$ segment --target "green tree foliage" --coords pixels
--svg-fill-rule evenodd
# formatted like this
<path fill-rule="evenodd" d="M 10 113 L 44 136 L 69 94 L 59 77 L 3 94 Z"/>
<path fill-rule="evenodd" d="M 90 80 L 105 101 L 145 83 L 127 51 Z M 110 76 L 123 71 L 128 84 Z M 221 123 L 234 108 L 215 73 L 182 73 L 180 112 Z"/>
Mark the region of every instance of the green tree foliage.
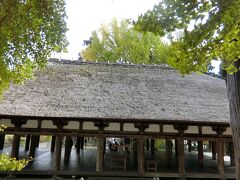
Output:
<path fill-rule="evenodd" d="M 83 58 L 87 60 L 104 61 L 116 62 L 118 60 L 122 58 L 125 62 L 126 61 L 137 64 L 138 63 L 164 63 L 168 52 L 168 45 L 163 43 L 160 38 L 160 37 L 153 34 L 149 32 L 145 33 L 141 33 L 137 31 L 133 30 L 133 29 L 128 20 L 122 20 L 119 24 L 115 18 L 109 25 L 102 25 L 98 31 L 93 31 L 90 39 L 91 43 L 89 44 L 87 48 L 80 53 Z"/>
<path fill-rule="evenodd" d="M 165 0 L 154 6 L 153 10 L 147 12 L 143 15 L 139 16 L 138 20 L 135 25 L 135 29 L 142 31 L 149 31 L 164 37 L 167 34 L 181 30 L 181 37 L 174 41 L 172 41 L 172 50 L 170 56 L 169 63 L 178 69 L 183 73 L 188 73 L 191 71 L 206 71 L 209 63 L 214 59 L 218 60 L 219 59 L 224 60 L 224 65 L 227 71 L 231 73 L 237 71 L 234 67 L 234 62 L 240 58 L 239 54 L 240 44 L 239 38 L 240 34 L 240 1 L 238 0 L 225 1 L 217 0 L 211 0 L 207 1 L 203 0 L 195 1 L 171 0 Z"/>
<path fill-rule="evenodd" d="M 26 79 L 32 77 L 33 70 L 39 67 L 44 67 L 51 52 L 59 52 L 65 49 L 67 43 L 65 33 L 67 31 L 65 19 L 66 19 L 65 6 L 64 0 L 1 0 L 0 3 L 0 95 L 2 94 L 3 90 L 7 88 L 10 82 L 17 83 L 21 83 Z"/>
<path fill-rule="evenodd" d="M 172 40 L 172 50 L 169 56 L 169 61 L 171 65 L 178 69 L 183 73 L 188 73 L 191 71 L 206 71 L 207 67 L 211 60 L 221 60 L 224 71 L 223 71 L 226 76 L 227 93 L 228 93 L 230 112 L 230 123 L 232 130 L 232 135 L 234 143 L 236 159 L 236 179 L 240 180 L 240 96 L 240 14 L 240 0 L 194 0 L 190 1 L 180 0 L 162 0 L 159 4 L 154 6 L 153 10 L 147 12 L 139 17 L 137 22 L 135 24 L 135 29 L 142 31 L 149 31 L 161 36 L 178 31 L 182 31 L 182 36 L 176 40 Z M 222 170 L 219 171 L 223 174 Z"/>
<path fill-rule="evenodd" d="M 11 158 L 6 154 L 0 154 L 0 171 L 20 171 L 28 164 L 30 160 L 23 159 L 21 160 L 16 160 L 15 158 Z"/>

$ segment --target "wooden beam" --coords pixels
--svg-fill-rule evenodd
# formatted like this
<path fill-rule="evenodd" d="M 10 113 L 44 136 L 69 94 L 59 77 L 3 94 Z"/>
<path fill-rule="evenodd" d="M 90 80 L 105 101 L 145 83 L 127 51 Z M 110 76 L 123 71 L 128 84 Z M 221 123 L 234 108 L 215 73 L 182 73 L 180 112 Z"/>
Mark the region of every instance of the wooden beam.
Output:
<path fill-rule="evenodd" d="M 55 148 L 56 140 L 56 136 L 52 136 L 51 142 L 51 146 L 50 150 L 51 148 L 51 153 L 53 153 Z"/>
<path fill-rule="evenodd" d="M 144 140 L 142 136 L 141 139 L 138 140 L 138 172 L 140 176 L 144 173 Z"/>
<path fill-rule="evenodd" d="M 184 143 L 183 139 L 179 139 L 177 142 L 178 150 L 178 169 L 180 177 L 185 177 L 185 160 L 184 147 Z"/>
<path fill-rule="evenodd" d="M 124 129 L 124 123 L 120 123 L 120 131 L 123 131 Z"/>
<path fill-rule="evenodd" d="M 163 133 L 163 123 L 160 123 L 159 125 L 159 129 L 160 133 Z"/>
<path fill-rule="evenodd" d="M 19 150 L 20 140 L 21 136 L 16 134 L 14 134 L 13 138 L 12 147 L 11 154 L 11 158 L 15 158 L 18 159 Z"/>
<path fill-rule="evenodd" d="M 93 122 L 98 121 L 117 122 L 119 123 L 124 122 L 130 123 L 141 122 L 139 123 L 144 122 L 152 124 L 159 124 L 160 121 L 161 123 L 162 124 L 167 125 L 184 124 L 194 126 L 202 125 L 207 126 L 214 126 L 218 125 L 227 127 L 231 127 L 230 126 L 228 122 L 222 123 L 224 122 L 213 122 L 207 121 L 209 122 L 203 121 L 195 121 L 183 120 L 177 121 L 174 119 L 139 119 L 135 118 L 131 119 L 127 118 L 111 118 L 91 117 L 62 117 L 42 116 L 36 116 L 12 115 L 7 115 L 1 114 L 0 117 L 0 119 L 20 119 L 39 120 L 52 120 L 53 122 L 58 121 L 62 121 L 60 122 L 67 121 L 86 121 Z"/>
<path fill-rule="evenodd" d="M 61 131 L 55 129 L 41 128 L 41 131 L 35 128 L 22 128 L 19 130 L 17 132 L 15 128 L 10 128 L 9 126 L 4 132 L 4 134 L 18 134 L 24 136 L 27 134 L 36 135 L 58 135 L 67 136 L 71 133 L 71 136 L 77 136 L 94 137 L 99 135 L 99 131 L 97 130 L 84 130 L 80 131 L 75 129 L 61 129 Z M 222 140 L 226 142 L 232 142 L 232 136 L 230 135 L 221 135 L 221 136 L 214 134 L 205 134 L 201 135 L 197 134 L 193 134 L 187 133 L 189 134 L 183 134 L 182 136 L 185 140 L 198 141 L 216 141 L 221 139 Z M 125 132 L 115 131 L 103 131 L 103 136 L 107 137 L 112 136 L 116 136 L 121 137 L 123 138 L 127 136 L 131 138 L 139 138 L 139 132 L 123 131 Z M 166 138 L 173 139 L 178 139 L 179 135 L 178 133 L 167 133 L 165 132 L 161 134 L 157 132 L 144 132 L 144 134 L 143 135 L 149 138 L 153 138 L 166 139 Z"/>
<path fill-rule="evenodd" d="M 221 175 L 225 174 L 224 173 L 224 142 L 220 141 L 219 141 L 217 146 L 218 146 L 217 150 L 218 148 L 218 154 L 217 152 L 218 158 L 218 170 Z"/>
<path fill-rule="evenodd" d="M 29 151 L 30 141 L 31 137 L 28 133 L 28 135 L 26 135 L 25 146 L 25 151 Z"/>
<path fill-rule="evenodd" d="M 60 168 L 61 158 L 62 142 L 62 136 L 56 136 L 56 146 L 54 156 L 54 168 L 55 174 Z"/>
<path fill-rule="evenodd" d="M 200 167 L 204 167 L 204 161 L 203 146 L 203 141 L 198 141 L 198 162 L 200 166 Z"/>
<path fill-rule="evenodd" d="M 5 138 L 5 134 L 0 134 L 0 150 L 3 150 L 4 146 Z"/>
<path fill-rule="evenodd" d="M 98 138 L 97 136 L 97 150 L 96 165 L 96 170 L 97 172 L 101 172 L 103 171 L 104 161 L 104 140 L 103 136 L 99 136 Z"/>

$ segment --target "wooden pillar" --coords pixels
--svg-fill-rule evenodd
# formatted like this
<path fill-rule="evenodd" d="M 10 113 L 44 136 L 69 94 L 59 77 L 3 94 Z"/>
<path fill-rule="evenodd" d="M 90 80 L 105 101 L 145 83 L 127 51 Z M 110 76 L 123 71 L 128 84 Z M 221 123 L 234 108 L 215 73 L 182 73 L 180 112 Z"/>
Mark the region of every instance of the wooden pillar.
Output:
<path fill-rule="evenodd" d="M 133 139 L 133 147 L 132 145 L 133 149 L 133 160 L 135 165 L 137 165 L 137 158 L 138 160 L 137 156 L 138 158 L 137 154 L 138 150 L 137 152 L 138 148 L 137 141 L 136 139 Z"/>
<path fill-rule="evenodd" d="M 217 147 L 218 151 L 218 154 L 217 152 L 218 158 L 218 168 L 219 172 L 221 175 L 224 174 L 224 142 L 220 141 L 218 143 L 218 149 Z"/>
<path fill-rule="evenodd" d="M 202 141 L 198 141 L 198 160 L 200 167 L 203 167 L 204 165 L 204 161 L 203 146 L 203 142 Z"/>
<path fill-rule="evenodd" d="M 175 155 L 178 156 L 178 140 L 175 140 Z"/>
<path fill-rule="evenodd" d="M 177 150 L 178 154 L 178 165 L 179 175 L 182 177 L 186 176 L 185 175 L 185 161 L 184 146 L 184 142 L 182 139 L 177 141 L 178 151 Z"/>
<path fill-rule="evenodd" d="M 103 139 L 104 145 L 103 144 L 104 155 L 106 151 L 106 138 Z"/>
<path fill-rule="evenodd" d="M 65 148 L 64 159 L 64 163 L 67 164 L 69 163 L 70 155 L 71 155 L 71 151 L 73 143 L 71 136 L 66 136 L 65 143 Z"/>
<path fill-rule="evenodd" d="M 235 166 L 236 165 L 235 156 L 235 152 L 233 142 L 229 142 L 229 148 L 230 160 L 230 164 L 231 166 Z"/>
<path fill-rule="evenodd" d="M 31 136 L 30 135 L 26 135 L 25 146 L 25 151 L 29 151 L 30 140 Z"/>
<path fill-rule="evenodd" d="M 84 137 L 80 137 L 80 149 L 84 149 Z"/>
<path fill-rule="evenodd" d="M 51 153 L 53 153 L 55 148 L 56 138 L 56 136 L 52 136 L 51 142 L 51 146 L 50 150 L 51 148 Z"/>
<path fill-rule="evenodd" d="M 130 138 L 124 138 L 124 143 L 125 145 L 129 145 L 129 146 L 125 147 L 125 150 L 129 153 L 130 152 Z"/>
<path fill-rule="evenodd" d="M 56 136 L 56 146 L 54 156 L 54 171 L 58 171 L 60 168 L 61 158 L 62 142 L 62 136 L 58 136 L 60 135 Z"/>
<path fill-rule="evenodd" d="M 143 136 L 142 138 L 138 140 L 138 172 L 141 176 L 144 172 L 144 141 Z"/>
<path fill-rule="evenodd" d="M 192 150 L 192 141 L 188 140 L 187 142 L 188 146 L 188 151 L 191 152 Z"/>
<path fill-rule="evenodd" d="M 1 134 L 0 137 L 0 150 L 3 150 L 4 146 L 5 138 L 5 134 Z"/>
<path fill-rule="evenodd" d="M 39 146 L 40 140 L 40 135 L 37 135 L 36 138 L 36 148 L 40 147 Z M 39 130 L 40 132 L 42 121 L 40 120 L 38 120 L 38 127 L 37 127 Z"/>
<path fill-rule="evenodd" d="M 18 159 L 19 150 L 20 140 L 21 136 L 17 134 L 14 134 L 13 138 L 12 147 L 11 153 L 11 157 L 14 158 Z M 27 120 L 26 119 L 22 119 L 15 118 L 11 119 L 11 124 L 13 124 L 15 128 L 15 130 L 16 132 L 20 130 L 22 125 L 25 124 L 26 124 Z"/>
<path fill-rule="evenodd" d="M 75 147 L 77 152 L 79 153 L 80 152 L 80 148 L 81 142 L 80 143 L 81 139 L 80 138 L 82 137 L 78 137 L 77 136 L 76 141 Z"/>
<path fill-rule="evenodd" d="M 11 154 L 11 158 L 14 158 L 18 159 L 19 150 L 20 140 L 21 136 L 17 134 L 14 134 L 13 138 L 12 147 Z"/>
<path fill-rule="evenodd" d="M 39 146 L 40 140 L 40 135 L 37 135 L 36 138 L 36 148 L 40 147 Z"/>
<path fill-rule="evenodd" d="M 166 165 L 169 166 L 170 166 L 171 156 L 171 147 L 172 149 L 171 144 L 171 140 L 170 139 L 166 139 L 165 146 L 166 160 Z"/>
<path fill-rule="evenodd" d="M 29 157 L 34 158 L 35 156 L 36 148 L 37 146 L 38 136 L 34 135 L 32 135 L 31 139 L 31 143 L 30 148 Z"/>
<path fill-rule="evenodd" d="M 98 136 L 100 137 L 97 137 L 97 150 L 96 165 L 96 170 L 97 172 L 101 172 L 103 171 L 104 161 L 104 138 L 102 136 Z"/>
<path fill-rule="evenodd" d="M 214 141 L 212 141 L 212 160 L 216 160 L 216 142 Z"/>
<path fill-rule="evenodd" d="M 146 139 L 146 151 L 149 151 L 150 147 L 149 149 L 149 139 Z"/>
<path fill-rule="evenodd" d="M 155 151 L 155 140 L 153 139 L 151 139 L 151 155 L 154 155 Z"/>
<path fill-rule="evenodd" d="M 210 141 L 208 141 L 209 148 L 210 152 L 212 149 L 212 142 Z"/>

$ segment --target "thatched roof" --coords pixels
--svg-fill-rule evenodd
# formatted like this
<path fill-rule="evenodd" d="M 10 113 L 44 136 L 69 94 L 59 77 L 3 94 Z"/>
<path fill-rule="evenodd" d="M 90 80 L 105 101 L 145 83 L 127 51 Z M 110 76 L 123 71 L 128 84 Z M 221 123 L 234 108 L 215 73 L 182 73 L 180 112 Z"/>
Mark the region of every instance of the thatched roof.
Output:
<path fill-rule="evenodd" d="M 78 61 L 68 61 L 54 62 L 57 60 L 52 60 L 43 72 L 37 72 L 35 80 L 30 80 L 21 86 L 11 86 L 9 90 L 4 94 L 4 99 L 0 104 L 0 114 L 31 116 L 60 117 L 116 118 L 121 119 L 135 119 L 170 120 L 196 122 L 208 122 L 229 123 L 229 115 L 228 102 L 224 80 L 218 79 L 207 75 L 194 73 L 183 76 L 176 71 L 166 66 L 160 65 L 129 65 L 90 63 L 82 63 Z"/>

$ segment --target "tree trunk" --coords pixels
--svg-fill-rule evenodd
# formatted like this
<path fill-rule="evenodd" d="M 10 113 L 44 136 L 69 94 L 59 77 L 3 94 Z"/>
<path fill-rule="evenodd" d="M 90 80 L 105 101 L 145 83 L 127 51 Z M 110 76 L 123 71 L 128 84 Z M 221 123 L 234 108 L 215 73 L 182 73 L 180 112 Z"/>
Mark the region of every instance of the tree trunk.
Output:
<path fill-rule="evenodd" d="M 235 152 L 236 166 L 236 179 L 239 180 L 240 180 L 240 165 L 239 167 L 240 161 L 240 72 L 239 70 L 235 73 L 231 74 L 227 74 L 226 80 L 228 97 L 229 98 L 230 116 L 230 123 L 232 131 L 232 135 L 233 139 Z M 240 60 L 239 60 L 235 62 L 235 66 L 236 66 L 238 70 L 240 66 Z"/>

